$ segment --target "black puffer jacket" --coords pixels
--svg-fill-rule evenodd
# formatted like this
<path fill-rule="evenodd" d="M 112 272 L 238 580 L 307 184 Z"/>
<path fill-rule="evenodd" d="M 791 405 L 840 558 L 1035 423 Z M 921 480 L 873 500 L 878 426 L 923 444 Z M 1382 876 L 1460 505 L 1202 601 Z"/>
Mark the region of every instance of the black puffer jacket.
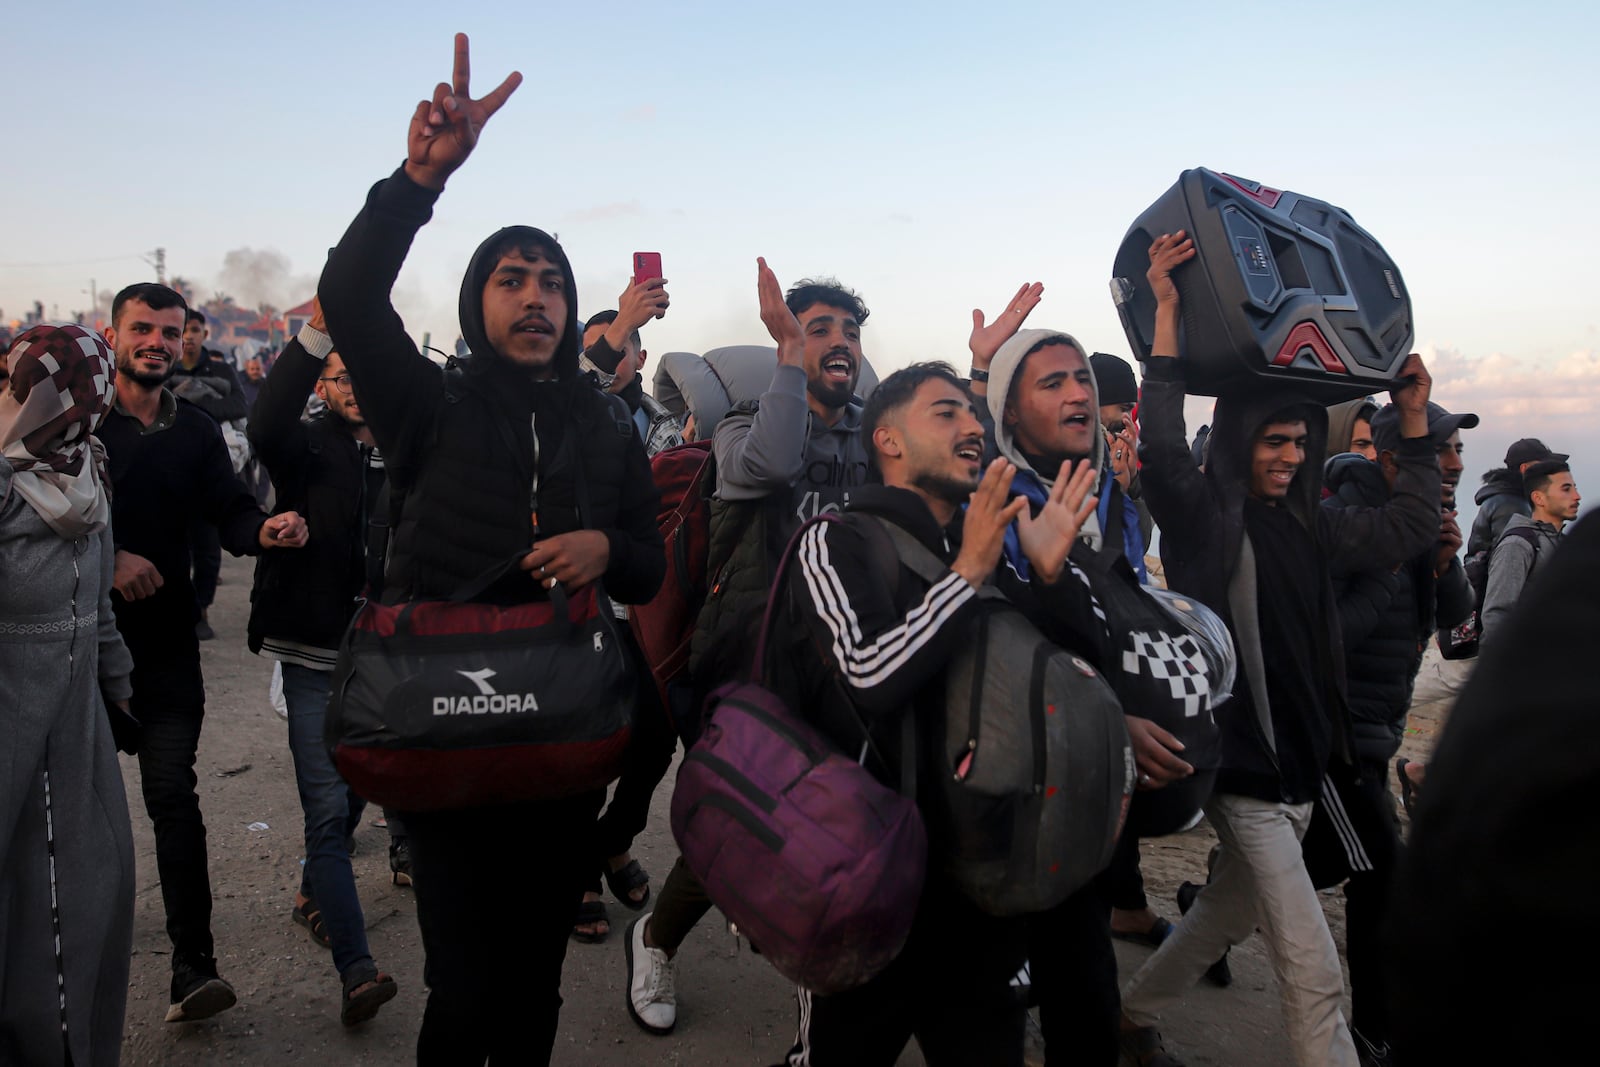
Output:
<path fill-rule="evenodd" d="M 1484 483 L 1476 492 L 1474 502 L 1479 508 L 1469 535 L 1466 551 L 1469 556 L 1481 551 L 1492 551 L 1507 523 L 1513 515 L 1531 517 L 1531 506 L 1524 490 L 1521 473 L 1503 467 L 1488 471 L 1484 476 Z"/>
<path fill-rule="evenodd" d="M 1332 574 L 1345 652 L 1347 698 L 1355 733 L 1358 760 L 1382 766 L 1399 750 L 1416 676 L 1428 638 L 1438 626 L 1455 626 L 1470 612 L 1470 592 L 1459 563 L 1454 562 L 1441 578 L 1434 578 L 1435 552 L 1430 548 L 1405 563 Z M 1357 455 L 1345 454 L 1329 458 L 1324 481 L 1331 494 L 1322 505 L 1333 510 L 1383 507 L 1391 495 L 1379 466 Z"/>
<path fill-rule="evenodd" d="M 535 511 L 539 538 L 587 528 L 605 533 L 611 551 L 603 580 L 608 594 L 623 603 L 640 603 L 654 595 L 666 570 L 663 544 L 656 522 L 658 497 L 647 460 L 623 401 L 599 392 L 578 372 L 577 298 L 570 265 L 552 238 L 529 227 L 509 227 L 490 236 L 476 251 L 461 285 L 461 332 L 473 353 L 459 377 L 451 377 L 417 350 L 389 302 L 389 292 L 417 230 L 428 220 L 438 194 L 413 183 L 401 170 L 372 189 L 365 206 L 331 254 L 318 288 L 330 332 L 356 383 L 365 416 L 383 454 L 392 488 L 406 495 L 390 558 L 384 599 L 446 596 L 533 543 Z M 506 240 L 551 249 L 565 276 L 567 312 L 555 361 L 556 380 L 538 382 L 494 352 L 483 327 L 481 294 L 498 258 L 490 253 Z M 501 604 L 544 598 L 544 590 L 525 572 L 513 571 L 478 599 Z M 579 517 L 580 484 L 589 506 Z"/>

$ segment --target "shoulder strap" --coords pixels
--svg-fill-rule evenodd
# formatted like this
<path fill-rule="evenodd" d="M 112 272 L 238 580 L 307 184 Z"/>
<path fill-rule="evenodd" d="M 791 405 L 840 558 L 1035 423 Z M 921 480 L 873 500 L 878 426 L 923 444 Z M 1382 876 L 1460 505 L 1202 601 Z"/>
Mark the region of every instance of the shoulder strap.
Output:
<path fill-rule="evenodd" d="M 871 520 L 880 526 L 887 535 L 895 550 L 899 561 L 920 577 L 931 584 L 941 581 L 950 571 L 949 567 L 907 530 L 890 520 L 870 515 Z M 1004 595 L 990 583 L 985 582 L 977 595 L 986 599 L 1004 599 Z"/>

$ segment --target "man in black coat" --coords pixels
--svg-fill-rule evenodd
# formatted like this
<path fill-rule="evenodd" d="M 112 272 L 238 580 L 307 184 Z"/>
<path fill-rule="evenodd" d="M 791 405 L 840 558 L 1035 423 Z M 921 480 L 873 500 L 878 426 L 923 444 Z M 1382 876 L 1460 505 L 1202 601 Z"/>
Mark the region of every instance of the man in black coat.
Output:
<path fill-rule="evenodd" d="M 198 611 L 190 575 L 188 531 L 200 520 L 217 527 L 223 547 L 237 556 L 305 545 L 307 524 L 292 510 L 268 518 L 234 473 L 216 421 L 186 401 L 179 400 L 164 386 L 178 358 L 185 307 L 182 296 L 165 286 L 146 282 L 125 288 L 116 296 L 107 337 L 117 358 L 117 403 L 100 428 L 111 477 L 116 558 L 114 582 L 117 623 L 134 658 L 132 713 L 141 724 L 138 753 L 144 802 L 154 824 L 158 872 L 173 950 L 170 1022 L 205 1018 L 235 1004 L 234 990 L 217 975 L 210 921 L 212 902 L 194 766 L 204 712 L 204 692 L 196 627 Z"/>
<path fill-rule="evenodd" d="M 454 76 L 414 109 L 404 166 L 379 183 L 329 258 L 318 292 L 334 344 L 343 355 L 395 492 L 406 494 L 389 556 L 384 601 L 449 598 L 515 557 L 521 560 L 474 600 L 507 606 L 542 600 L 557 582 L 570 591 L 600 580 L 616 601 L 636 604 L 654 596 L 666 569 L 656 518 L 659 499 L 642 446 L 623 401 L 599 392 L 580 375 L 575 283 L 566 255 L 550 235 L 527 226 L 506 227 L 483 241 L 467 268 L 460 294 L 461 329 L 471 353 L 458 380 L 419 352 L 390 303 L 389 293 L 416 232 L 427 222 L 446 181 L 471 153 L 483 125 L 521 83 L 515 73 L 481 100 L 469 97 L 468 40 L 457 35 Z M 567 798 L 410 815 L 407 819 L 430 993 L 418 1041 L 418 1063 L 548 1062 L 556 1036 L 562 960 L 589 866 L 594 823 L 602 791 Z"/>
<path fill-rule="evenodd" d="M 364 807 L 341 778 L 324 741 L 325 718 L 339 643 L 367 580 L 366 539 L 369 515 L 383 498 L 384 471 L 343 361 L 332 348 L 318 308 L 298 336 L 290 341 L 261 388 L 250 418 L 250 442 L 274 481 L 278 509 L 302 512 L 317 535 L 301 553 L 264 555 L 257 564 L 248 631 L 249 648 L 279 660 L 298 792 L 305 822 L 305 860 L 294 915 L 319 943 L 331 949 L 341 981 L 340 1018 L 348 1026 L 371 1018 L 396 992 L 396 983 L 377 969 L 371 954 L 346 842 Z M 312 391 L 325 403 L 324 412 L 305 423 L 299 417 Z"/>

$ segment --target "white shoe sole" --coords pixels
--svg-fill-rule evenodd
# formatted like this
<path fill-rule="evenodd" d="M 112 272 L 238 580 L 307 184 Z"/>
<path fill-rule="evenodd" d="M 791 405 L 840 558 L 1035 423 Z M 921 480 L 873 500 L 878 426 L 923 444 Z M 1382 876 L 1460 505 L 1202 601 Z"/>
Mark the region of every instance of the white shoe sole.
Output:
<path fill-rule="evenodd" d="M 676 1019 L 670 1024 L 664 1027 L 651 1024 L 640 1015 L 633 1004 L 631 993 L 634 974 L 634 927 L 645 920 L 648 916 L 640 916 L 632 921 L 627 928 L 624 940 L 627 975 L 624 991 L 625 1001 L 629 1016 L 640 1028 L 653 1035 L 662 1036 L 672 1033 L 676 1024 Z"/>

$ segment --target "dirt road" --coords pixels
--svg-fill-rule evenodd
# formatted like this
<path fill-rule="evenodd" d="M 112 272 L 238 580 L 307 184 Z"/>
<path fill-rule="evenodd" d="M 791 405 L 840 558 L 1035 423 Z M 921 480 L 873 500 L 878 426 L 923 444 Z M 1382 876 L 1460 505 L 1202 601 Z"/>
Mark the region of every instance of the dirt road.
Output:
<path fill-rule="evenodd" d="M 271 664 L 248 653 L 243 642 L 251 571 L 249 561 L 226 559 L 212 621 L 219 637 L 202 647 L 209 705 L 198 761 L 199 790 L 209 835 L 216 943 L 221 972 L 239 991 L 239 1006 L 204 1023 L 171 1025 L 161 1022 L 168 1002 L 169 953 L 150 826 L 138 801 L 138 767 L 122 758 L 133 811 L 139 886 L 124 1061 L 130 1064 L 404 1063 L 410 1061 L 424 1000 L 421 948 L 410 891 L 389 886 L 385 832 L 367 820 L 357 835 L 356 871 L 374 955 L 401 985 L 398 997 L 371 1023 L 349 1032 L 338 1023 L 338 981 L 329 956 L 289 919 L 300 870 L 302 828 L 284 722 L 269 708 L 267 693 Z M 630 913 L 610 901 L 614 932 L 603 945 L 570 944 L 563 979 L 565 1004 L 553 1062 L 566 1067 L 669 1065 L 749 1067 L 777 1062 L 794 1035 L 791 988 L 759 958 L 738 947 L 714 912 L 682 949 L 678 971 L 679 1021 L 675 1034 L 660 1039 L 638 1030 L 625 1013 L 622 932 Z M 1277 1067 L 1289 1061 L 1276 992 L 1260 939 L 1252 939 L 1233 953 L 1234 986 L 1224 991 L 1202 984 L 1163 1025 L 1172 1050 L 1194 1065 Z M 1190 833 L 1145 843 L 1144 873 L 1156 909 L 1177 920 L 1173 894 L 1179 881 L 1201 878 L 1212 837 L 1204 825 Z M 1429 661 L 1406 753 L 1425 755 L 1449 699 L 1428 704 L 1430 694 L 1447 691 L 1456 680 Z M 634 852 L 659 884 L 675 854 L 666 819 L 670 790 L 664 786 Z M 1324 898 L 1338 941 L 1343 942 L 1343 899 L 1333 892 Z M 1149 950 L 1118 943 L 1124 977 L 1142 962 Z M 900 1061 L 908 1067 L 923 1063 L 913 1045 Z"/>

